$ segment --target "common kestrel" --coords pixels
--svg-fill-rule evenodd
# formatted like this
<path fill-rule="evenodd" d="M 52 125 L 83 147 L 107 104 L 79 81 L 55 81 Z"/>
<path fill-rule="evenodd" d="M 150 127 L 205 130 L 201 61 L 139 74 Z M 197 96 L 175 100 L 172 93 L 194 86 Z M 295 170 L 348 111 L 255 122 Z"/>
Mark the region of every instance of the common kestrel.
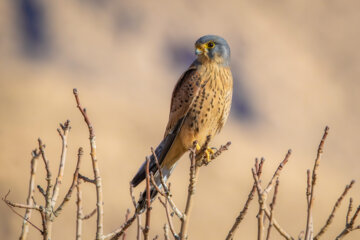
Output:
<path fill-rule="evenodd" d="M 198 39 L 195 44 L 195 53 L 197 57 L 191 65 L 182 75 L 175 86 L 172 95 L 169 118 L 163 139 L 156 149 L 155 153 L 158 159 L 165 181 L 168 179 L 176 164 L 183 154 L 193 146 L 193 142 L 196 140 L 198 144 L 197 148 L 200 149 L 204 144 L 208 136 L 214 136 L 222 129 L 228 117 L 231 105 L 233 86 L 232 74 L 230 68 L 230 49 L 228 44 L 223 38 L 213 35 L 207 35 Z M 130 183 L 135 187 L 146 178 L 146 162 L 144 162 Z M 155 161 L 154 155 L 150 155 L 150 170 L 154 175 L 156 182 L 161 189 L 160 176 Z M 144 192 L 138 203 L 137 209 L 138 213 L 144 210 L 146 193 Z M 157 192 L 155 188 L 151 188 L 151 196 L 153 200 Z M 207 156 L 213 152 L 209 148 L 206 152 Z"/>

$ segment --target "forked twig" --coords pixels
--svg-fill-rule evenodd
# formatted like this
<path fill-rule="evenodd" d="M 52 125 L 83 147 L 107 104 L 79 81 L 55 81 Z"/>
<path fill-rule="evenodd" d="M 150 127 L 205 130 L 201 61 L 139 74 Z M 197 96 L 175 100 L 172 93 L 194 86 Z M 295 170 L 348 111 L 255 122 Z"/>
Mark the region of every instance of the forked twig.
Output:
<path fill-rule="evenodd" d="M 80 147 L 78 150 L 78 154 L 77 163 L 75 171 L 73 175 L 73 180 L 71 185 L 68 191 L 63 200 L 59 206 L 54 212 L 55 217 L 59 216 L 59 215 L 63 208 L 66 203 L 69 202 L 70 199 L 73 191 L 75 187 L 78 183 L 80 166 L 81 160 L 81 158 L 83 154 L 83 149 Z"/>
<path fill-rule="evenodd" d="M 232 240 L 235 234 L 235 233 L 239 226 L 241 222 L 244 218 L 247 212 L 250 202 L 253 200 L 254 194 L 256 190 L 256 184 L 254 183 L 252 188 L 250 192 L 243 208 L 237 217 L 235 221 L 226 238 L 226 240 Z M 266 159 L 262 158 L 261 159 L 260 163 L 258 163 L 258 159 L 256 157 L 255 162 L 255 167 L 258 177 L 260 177 L 262 170 L 263 164 L 265 160 Z"/>
<path fill-rule="evenodd" d="M 355 182 L 356 181 L 352 180 L 349 185 L 346 186 L 343 192 L 337 200 L 325 224 L 321 229 L 318 234 L 315 235 L 314 240 L 318 240 L 321 236 L 321 235 L 325 233 L 329 226 L 332 222 L 335 215 L 336 211 L 340 206 L 343 199 L 346 195 L 348 192 L 352 187 Z"/>
<path fill-rule="evenodd" d="M 274 207 L 276 203 L 276 199 L 278 191 L 279 181 L 279 179 L 276 180 L 276 181 L 273 197 L 272 201 L 270 205 L 270 214 L 269 223 L 268 227 L 266 240 L 268 240 L 270 239 L 271 227 L 272 229 L 274 218 L 273 220 Z"/>

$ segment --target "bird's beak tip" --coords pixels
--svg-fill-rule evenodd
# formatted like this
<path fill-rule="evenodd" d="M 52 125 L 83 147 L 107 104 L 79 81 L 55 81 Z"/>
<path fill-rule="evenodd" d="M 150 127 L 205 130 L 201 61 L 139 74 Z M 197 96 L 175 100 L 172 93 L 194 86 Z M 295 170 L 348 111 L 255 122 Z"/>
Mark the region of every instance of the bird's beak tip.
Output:
<path fill-rule="evenodd" d="M 202 54 L 203 52 L 204 51 L 200 48 L 198 46 L 195 50 L 195 54 L 198 55 Z"/>

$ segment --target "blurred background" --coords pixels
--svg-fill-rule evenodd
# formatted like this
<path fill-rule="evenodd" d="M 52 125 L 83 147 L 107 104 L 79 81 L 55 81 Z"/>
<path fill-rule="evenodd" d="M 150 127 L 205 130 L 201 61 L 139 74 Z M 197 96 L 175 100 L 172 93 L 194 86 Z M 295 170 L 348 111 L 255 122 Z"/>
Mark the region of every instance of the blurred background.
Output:
<path fill-rule="evenodd" d="M 57 1 L 35 0 L 2 0 L 0 6 L 0 193 L 2 197 L 11 188 L 10 200 L 25 203 L 27 195 L 31 150 L 37 147 L 37 138 L 41 137 L 44 142 L 52 171 L 56 175 L 60 157 L 61 142 L 56 130 L 58 123 L 70 119 L 72 127 L 69 138 L 65 177 L 60 193 L 60 201 L 70 184 L 75 166 L 77 148 L 82 146 L 89 151 L 87 127 L 76 107 L 72 92 L 72 88 L 78 88 L 82 103 L 86 108 L 95 128 L 105 204 L 105 233 L 109 232 L 122 224 L 127 207 L 133 210 L 129 193 L 129 182 L 151 149 L 160 142 L 167 122 L 172 89 L 181 74 L 194 60 L 194 43 L 201 35 L 216 34 L 224 37 L 231 46 L 234 81 L 234 97 L 229 121 L 212 143 L 215 147 L 232 140 L 231 148 L 212 164 L 201 169 L 191 221 L 190 239 L 224 239 L 245 201 L 252 184 L 251 168 L 256 157 L 265 157 L 264 182 L 268 180 L 290 147 L 293 151 L 290 161 L 282 173 L 275 215 L 283 227 L 296 238 L 306 222 L 306 170 L 312 167 L 318 145 L 326 125 L 331 127 L 318 174 L 318 183 L 315 190 L 314 221 L 315 233 L 324 224 L 337 198 L 352 178 L 359 181 L 360 87 L 360 53 L 357 46 L 360 41 L 360 18 L 358 1 L 245 1 L 153 1 L 73 0 Z M 56 219 L 53 229 L 53 239 L 75 239 L 75 204 L 74 196 L 62 215 Z M 189 161 L 184 155 L 170 180 L 175 201 L 180 208 L 184 207 L 187 190 Z M 0 207 L 0 238 L 15 239 L 19 236 L 22 221 L 1 202 Z M 354 197 L 354 204 L 360 204 L 360 186 L 355 184 L 324 238 L 331 239 L 343 230 L 349 195 Z M 255 200 L 236 235 L 236 239 L 255 239 L 257 202 Z M 165 213 L 160 203 L 154 202 L 150 236 L 163 235 L 162 227 L 166 220 Z M 95 207 L 95 192 L 93 187 L 83 184 L 86 214 Z M 95 232 L 95 218 L 84 223 L 84 239 L 92 239 Z M 90 157 L 85 153 L 81 172 L 92 177 Z M 36 182 L 45 187 L 45 169 L 39 160 Z M 31 228 L 29 239 L 40 239 L 40 234 Z M 128 230 L 128 239 L 135 239 L 135 226 Z M 348 235 L 347 239 L 360 239 L 360 232 Z M 37 225 L 41 225 L 39 218 L 35 212 L 32 219 Z M 40 194 L 35 194 L 38 204 L 42 201 Z M 280 239 L 279 235 L 273 231 L 273 239 Z M 136 193 L 144 188 L 141 184 Z"/>

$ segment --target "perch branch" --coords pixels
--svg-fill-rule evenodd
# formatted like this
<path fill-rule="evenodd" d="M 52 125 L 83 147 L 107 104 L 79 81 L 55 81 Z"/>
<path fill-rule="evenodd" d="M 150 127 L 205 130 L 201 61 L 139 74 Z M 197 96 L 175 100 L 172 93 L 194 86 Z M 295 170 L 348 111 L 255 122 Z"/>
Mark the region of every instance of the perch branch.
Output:
<path fill-rule="evenodd" d="M 181 223 L 180 238 L 183 239 L 187 239 L 188 235 L 187 233 L 188 231 L 190 216 L 192 210 L 193 204 L 193 197 L 195 193 L 195 187 L 198 179 L 199 173 L 199 166 L 197 166 L 196 161 L 196 155 L 195 151 L 197 142 L 195 141 L 192 149 L 190 149 L 190 159 L 191 163 L 190 170 L 190 177 L 189 182 L 187 199 L 185 209 Z"/>

